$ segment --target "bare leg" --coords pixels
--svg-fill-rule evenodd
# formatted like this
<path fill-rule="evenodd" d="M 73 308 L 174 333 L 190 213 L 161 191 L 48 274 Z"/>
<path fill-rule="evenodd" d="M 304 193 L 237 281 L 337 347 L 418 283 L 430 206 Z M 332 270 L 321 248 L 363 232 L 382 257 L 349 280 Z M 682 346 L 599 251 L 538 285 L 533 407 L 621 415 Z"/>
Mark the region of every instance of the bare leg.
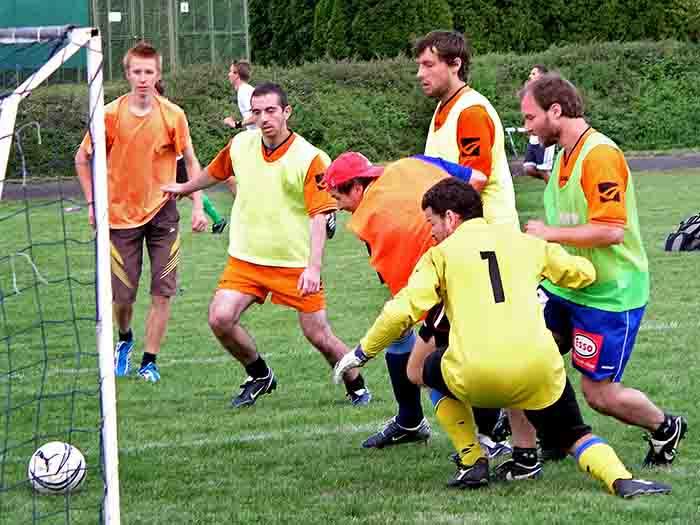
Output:
<path fill-rule="evenodd" d="M 131 327 L 131 323 L 133 316 L 133 304 L 121 304 L 113 303 L 113 316 L 118 328 L 121 333 L 125 333 L 129 331 Z"/>
<path fill-rule="evenodd" d="M 254 340 L 250 335 L 239 323 L 240 317 L 245 310 L 255 301 L 256 297 L 231 290 L 220 290 L 216 291 L 209 308 L 209 323 L 211 330 L 225 349 L 244 366 L 251 364 L 259 357 Z"/>
<path fill-rule="evenodd" d="M 162 296 L 152 296 L 151 306 L 147 315 L 145 334 L 145 344 L 144 351 L 151 354 L 158 354 L 160 351 L 161 343 L 166 331 L 170 313 L 170 298 Z"/>
<path fill-rule="evenodd" d="M 664 413 L 643 393 L 635 389 L 626 387 L 620 383 L 614 383 L 609 379 L 598 382 L 592 380 L 586 376 L 582 376 L 581 386 L 586 400 L 591 407 L 599 412 L 613 417 L 625 423 L 645 428 L 653 432 L 664 422 Z"/>
<path fill-rule="evenodd" d="M 304 335 L 307 339 L 323 356 L 332 368 L 350 349 L 343 342 L 338 339 L 332 331 L 327 319 L 326 310 L 321 310 L 313 313 L 307 313 L 299 312 L 299 321 Z M 353 381 L 359 376 L 359 369 L 353 369 L 345 374 L 344 381 Z"/>

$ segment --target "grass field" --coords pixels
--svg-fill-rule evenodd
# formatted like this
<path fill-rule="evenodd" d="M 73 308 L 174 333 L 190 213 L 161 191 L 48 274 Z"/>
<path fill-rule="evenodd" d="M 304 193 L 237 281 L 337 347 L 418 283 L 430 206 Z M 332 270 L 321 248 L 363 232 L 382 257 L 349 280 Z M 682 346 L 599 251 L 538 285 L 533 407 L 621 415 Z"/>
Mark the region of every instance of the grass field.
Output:
<path fill-rule="evenodd" d="M 700 452 L 695 429 L 700 413 L 695 397 L 700 364 L 696 343 L 700 339 L 698 253 L 663 253 L 663 241 L 682 218 L 699 211 L 700 171 L 639 174 L 636 179 L 642 229 L 651 264 L 652 297 L 625 380 L 642 389 L 662 407 L 689 416 L 690 431 L 674 469 L 644 474 L 673 485 L 673 495 L 624 501 L 605 494 L 602 487 L 578 471 L 573 459 L 547 466 L 545 477 L 536 482 L 497 484 L 479 492 L 452 492 L 444 484 L 453 473 L 448 439 L 436 425 L 428 399 L 423 403 L 435 433 L 428 446 L 407 446 L 381 451 L 362 450 L 359 443 L 395 412 L 383 358 L 370 363 L 364 372 L 375 399 L 368 408 L 354 409 L 344 398 L 344 388 L 331 384 L 329 367 L 301 335 L 294 312 L 270 304 L 251 308 L 244 321 L 279 380 L 278 390 L 248 410 L 233 411 L 228 403 L 244 377 L 243 370 L 220 349 L 207 325 L 207 304 L 225 260 L 227 236 L 193 235 L 183 227 L 184 259 L 180 270 L 182 293 L 175 299 L 171 324 L 159 362 L 163 379 L 157 386 L 126 378 L 118 381 L 119 432 L 122 523 L 155 525 L 240 523 L 367 524 L 549 523 L 596 524 L 697 523 L 700 515 Z M 32 258 L 47 284 L 34 285 L 35 273 L 22 256 L 5 257 L 26 249 L 28 227 L 20 202 L 1 202 L 0 207 L 0 447 L 0 523 L 73 523 L 96 523 L 101 487 L 97 435 L 93 432 L 99 417 L 93 326 L 89 319 L 95 310 L 91 277 L 91 244 L 41 244 L 59 238 L 65 228 L 69 236 L 87 242 L 90 236 L 85 213 L 60 214 L 66 203 L 33 209 L 30 222 L 34 243 Z M 388 295 L 367 263 L 366 249 L 343 227 L 327 246 L 324 271 L 330 320 L 338 336 L 353 346 L 370 325 Z M 85 452 L 90 468 L 84 490 L 72 497 L 34 497 L 26 483 L 26 464 L 33 449 L 47 438 L 69 439 Z M 647 448 L 640 431 L 584 409 L 585 416 L 599 434 L 608 439 L 628 466 L 637 473 Z M 541 216 L 541 182 L 519 178 L 515 183 L 522 220 Z M 134 326 L 140 355 L 148 296 L 143 278 Z M 224 192 L 210 193 L 220 210 L 228 210 L 232 198 Z M 189 224 L 189 203 L 182 203 L 183 225 Z M 74 315 L 89 320 L 66 323 L 54 322 Z M 65 281 L 67 266 L 75 280 Z"/>

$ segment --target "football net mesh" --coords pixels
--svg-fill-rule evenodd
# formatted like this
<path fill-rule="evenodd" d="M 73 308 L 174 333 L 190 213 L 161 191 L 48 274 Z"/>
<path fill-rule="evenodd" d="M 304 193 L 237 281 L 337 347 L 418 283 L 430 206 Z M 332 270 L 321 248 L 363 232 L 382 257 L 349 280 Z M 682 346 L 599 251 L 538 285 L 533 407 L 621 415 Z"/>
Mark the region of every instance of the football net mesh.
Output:
<path fill-rule="evenodd" d="M 102 89 L 100 76 L 98 85 L 85 74 L 86 50 L 81 50 L 70 60 L 67 46 L 72 31 L 67 30 L 29 42 L 1 38 L 9 31 L 0 29 L 0 141 L 11 141 L 6 164 L 0 155 L 0 363 L 0 523 L 98 523 L 103 521 L 106 486 L 102 440 L 101 384 L 96 329 L 99 315 L 97 307 L 96 236 L 88 222 L 87 209 L 75 176 L 73 156 L 94 112 L 89 105 L 88 89 Z M 85 456 L 88 474 L 80 490 L 71 494 L 46 496 L 35 493 L 28 483 L 27 466 L 32 453 L 47 441 L 63 441 L 75 445 Z M 83 81 L 65 84 L 51 82 L 62 68 L 82 68 Z M 31 85 L 46 72 L 47 63 L 52 59 L 61 65 L 40 85 Z M 17 106 L 14 125 L 1 117 L 18 98 L 22 99 Z"/>

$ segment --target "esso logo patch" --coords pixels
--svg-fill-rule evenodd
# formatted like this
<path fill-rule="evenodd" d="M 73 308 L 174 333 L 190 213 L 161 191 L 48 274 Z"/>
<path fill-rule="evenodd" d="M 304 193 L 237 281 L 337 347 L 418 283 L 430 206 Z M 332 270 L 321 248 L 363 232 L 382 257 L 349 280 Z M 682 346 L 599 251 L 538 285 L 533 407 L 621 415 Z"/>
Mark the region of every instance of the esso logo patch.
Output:
<path fill-rule="evenodd" d="M 595 355 L 598 351 L 598 347 L 595 341 L 589 337 L 580 333 L 577 333 L 574 339 L 573 346 L 576 353 L 585 358 L 589 358 Z"/>

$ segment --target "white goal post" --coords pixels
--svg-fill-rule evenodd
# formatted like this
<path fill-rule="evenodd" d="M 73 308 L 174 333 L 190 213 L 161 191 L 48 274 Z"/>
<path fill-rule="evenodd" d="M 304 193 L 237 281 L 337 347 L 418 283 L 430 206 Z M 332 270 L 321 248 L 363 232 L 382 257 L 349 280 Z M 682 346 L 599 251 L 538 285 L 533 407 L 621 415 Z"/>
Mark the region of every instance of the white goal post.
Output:
<path fill-rule="evenodd" d="M 25 98 L 68 60 L 82 49 L 86 49 L 89 92 L 89 115 L 90 131 L 93 147 L 92 164 L 93 192 L 96 227 L 96 263 L 97 309 L 96 322 L 97 350 L 99 355 L 100 399 L 103 467 L 105 480 L 103 510 L 103 524 L 108 525 L 120 525 L 116 399 L 112 331 L 112 303 L 107 184 L 107 173 L 104 118 L 103 63 L 102 43 L 99 30 L 95 28 L 66 26 L 45 26 L 41 27 L 0 28 L 0 45 L 30 44 L 51 41 L 63 41 L 64 46 L 10 94 L 0 99 L 0 199 L 2 192 L 11 147 L 13 143 L 15 123 L 19 104 Z"/>

